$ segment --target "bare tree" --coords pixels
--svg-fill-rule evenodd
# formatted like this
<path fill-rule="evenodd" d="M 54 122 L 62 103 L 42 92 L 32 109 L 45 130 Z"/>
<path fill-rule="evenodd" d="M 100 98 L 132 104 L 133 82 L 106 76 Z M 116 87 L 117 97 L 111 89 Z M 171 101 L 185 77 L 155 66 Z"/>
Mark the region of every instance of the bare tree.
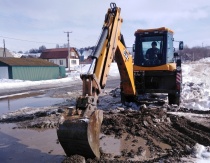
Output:
<path fill-rule="evenodd" d="M 195 47 L 190 48 L 187 46 L 186 45 L 182 51 L 180 51 L 180 55 L 181 54 L 183 59 L 189 60 L 193 61 L 208 57 L 210 57 L 210 49 L 206 47 L 195 46 Z"/>

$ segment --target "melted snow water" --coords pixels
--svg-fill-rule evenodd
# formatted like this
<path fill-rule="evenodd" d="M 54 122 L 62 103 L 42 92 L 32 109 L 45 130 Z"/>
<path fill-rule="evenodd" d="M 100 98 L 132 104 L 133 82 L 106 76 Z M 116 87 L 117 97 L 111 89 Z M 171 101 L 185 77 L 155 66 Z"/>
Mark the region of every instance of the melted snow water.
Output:
<path fill-rule="evenodd" d="M 65 99 L 61 98 L 54 98 L 48 97 L 39 93 L 35 93 L 31 94 L 22 94 L 10 97 L 5 97 L 7 98 L 0 99 L 0 115 L 13 111 L 26 107 L 31 107 L 33 108 L 38 107 L 42 107 L 51 106 L 56 104 L 61 103 L 65 101 Z"/>
<path fill-rule="evenodd" d="M 57 141 L 57 136 L 56 129 L 50 129 L 41 131 L 37 130 L 21 129 L 13 129 L 13 127 L 18 127 L 14 124 L 9 123 L 11 124 L 0 124 L 0 154 L 1 152 L 0 158 L 0 162 L 19 163 L 27 162 L 34 163 L 47 163 L 45 162 L 61 163 L 64 159 L 65 154 L 61 146 Z"/>

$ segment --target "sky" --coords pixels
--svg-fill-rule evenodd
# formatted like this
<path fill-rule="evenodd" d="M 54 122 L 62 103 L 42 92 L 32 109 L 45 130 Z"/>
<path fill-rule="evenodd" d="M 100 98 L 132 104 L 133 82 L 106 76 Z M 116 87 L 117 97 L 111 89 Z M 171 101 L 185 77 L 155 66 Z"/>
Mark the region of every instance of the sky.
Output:
<path fill-rule="evenodd" d="M 106 12 L 109 7 L 111 2 L 115 2 L 117 6 L 121 8 L 121 16 L 123 19 L 123 23 L 121 28 L 121 32 L 124 36 L 125 42 L 127 47 L 131 47 L 134 43 L 134 32 L 138 29 L 157 28 L 165 26 L 173 30 L 174 32 L 174 39 L 178 41 L 184 41 L 184 44 L 190 47 L 197 46 L 210 46 L 210 1 L 206 0 L 178 0 L 174 1 L 170 0 L 133 0 L 129 1 L 121 0 L 76 0 L 37 0 L 33 1 L 25 0 L 0 0 L 0 47 L 3 47 L 3 38 L 5 41 L 6 48 L 12 51 L 27 51 L 33 48 L 38 48 L 42 45 L 44 45 L 48 48 L 55 48 L 57 44 L 62 45 L 67 42 L 67 34 L 63 32 L 70 32 L 70 46 L 78 48 L 91 46 L 95 46 L 100 35 Z"/>

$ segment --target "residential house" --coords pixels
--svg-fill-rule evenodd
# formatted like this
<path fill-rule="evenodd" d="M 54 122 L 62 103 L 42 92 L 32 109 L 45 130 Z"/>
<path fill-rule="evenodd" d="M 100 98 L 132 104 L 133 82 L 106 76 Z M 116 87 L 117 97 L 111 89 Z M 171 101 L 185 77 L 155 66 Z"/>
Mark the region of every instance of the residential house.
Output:
<path fill-rule="evenodd" d="M 70 56 L 68 56 L 68 48 L 57 48 L 55 49 L 47 49 L 42 52 L 40 58 L 47 60 L 50 62 L 54 63 L 60 66 L 66 66 L 64 67 L 69 68 L 69 61 L 70 63 L 70 70 L 73 70 L 75 66 L 79 65 L 79 60 L 80 58 L 78 53 L 75 48 L 70 48 Z"/>

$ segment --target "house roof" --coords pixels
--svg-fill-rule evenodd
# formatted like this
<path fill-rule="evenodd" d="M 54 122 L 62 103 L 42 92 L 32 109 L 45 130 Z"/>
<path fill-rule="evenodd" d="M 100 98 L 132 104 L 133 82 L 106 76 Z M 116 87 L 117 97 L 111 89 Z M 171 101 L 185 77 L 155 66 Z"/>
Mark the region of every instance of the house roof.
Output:
<path fill-rule="evenodd" d="M 68 58 L 68 48 L 58 48 L 54 49 L 47 49 L 43 51 L 40 57 L 40 58 L 45 59 L 55 59 L 64 58 Z M 73 48 L 70 48 L 70 52 L 76 52 L 77 56 L 78 55 L 77 51 Z"/>
<path fill-rule="evenodd" d="M 59 66 L 55 64 L 42 59 L 32 58 L 16 58 L 8 57 L 10 58 L 0 57 L 0 62 L 2 62 L 8 65 L 13 66 Z"/>

